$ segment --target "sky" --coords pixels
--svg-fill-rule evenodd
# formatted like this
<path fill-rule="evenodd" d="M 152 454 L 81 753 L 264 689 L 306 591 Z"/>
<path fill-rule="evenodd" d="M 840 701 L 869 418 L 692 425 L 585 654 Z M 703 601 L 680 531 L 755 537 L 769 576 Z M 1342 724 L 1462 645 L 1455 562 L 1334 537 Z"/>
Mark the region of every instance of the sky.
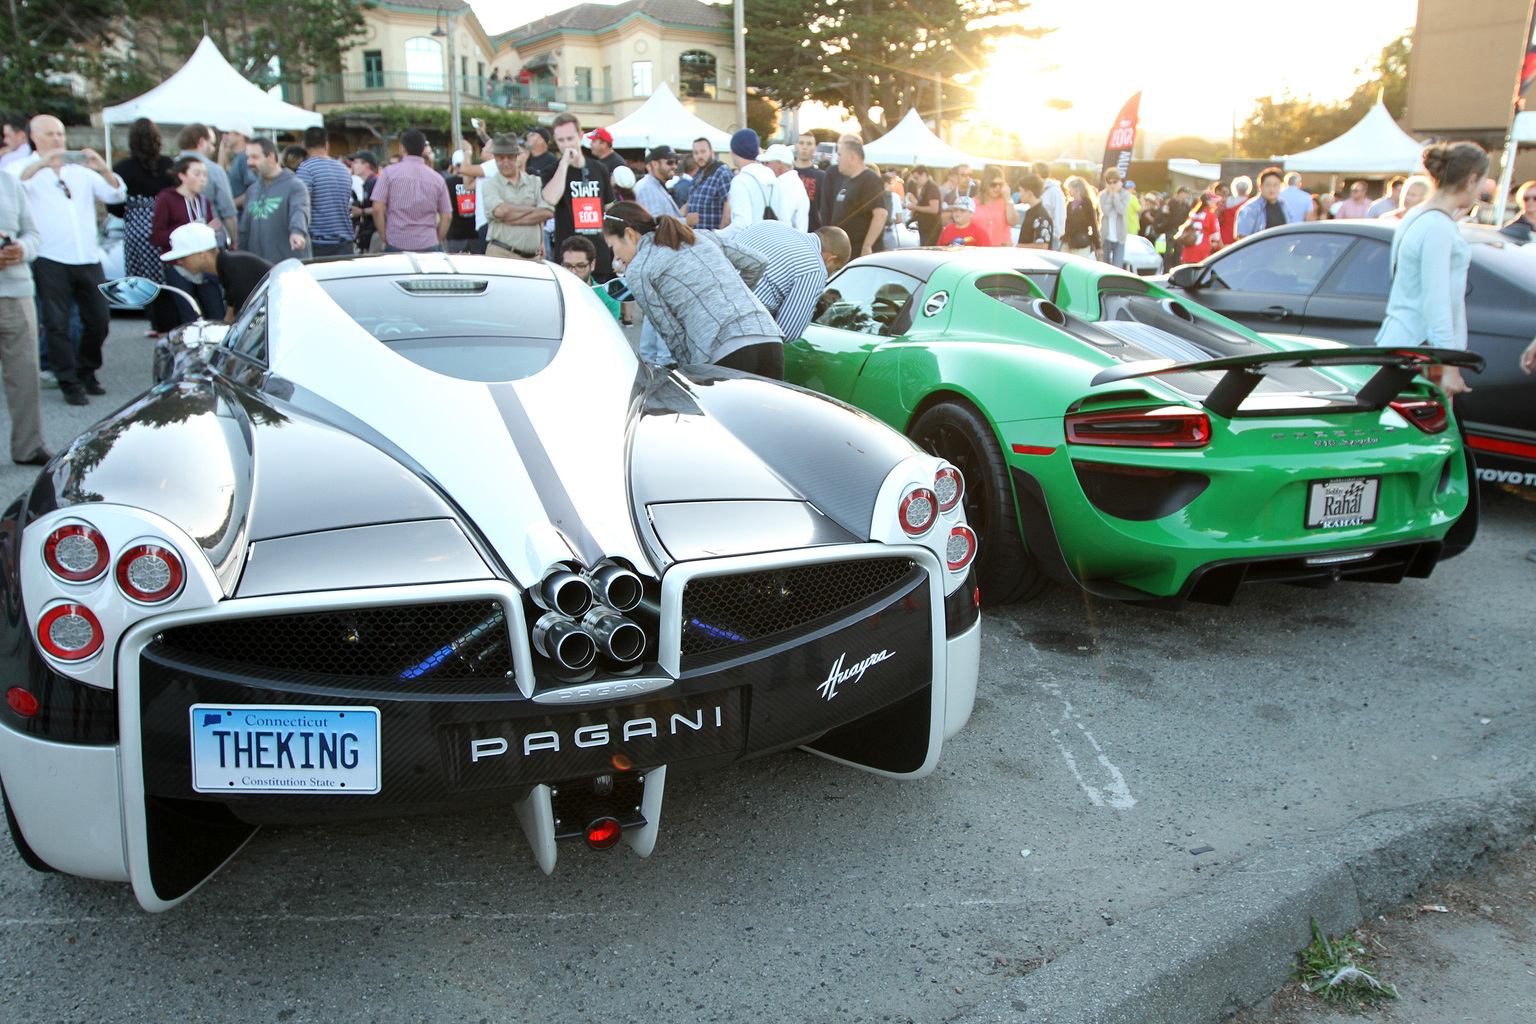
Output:
<path fill-rule="evenodd" d="M 985 72 L 982 116 L 992 127 L 1021 135 L 1026 143 L 1083 132 L 1088 149 L 1102 148 L 1102 139 L 1126 98 L 1140 89 L 1142 128 L 1161 135 L 1194 134 L 1223 139 L 1230 135 L 1234 109 L 1241 124 L 1258 98 L 1285 90 L 1323 100 L 1344 98 L 1364 76 L 1355 72 L 1373 62 L 1382 47 L 1416 20 L 1417 0 L 1372 0 L 1368 18 L 1337 0 L 1290 0 L 1285 4 L 1196 5 L 1179 14 L 1174 7 L 1125 2 L 1085 3 L 1081 0 L 1035 0 L 1030 12 L 1036 24 L 1057 27 L 1056 32 L 999 56 Z M 568 0 L 469 0 L 486 29 L 492 34 L 574 5 Z M 1072 109 L 1059 113 L 1043 103 L 1053 97 L 1072 101 Z M 1118 11 L 1120 31 L 1106 30 Z M 814 114 L 802 126 L 821 123 Z"/>

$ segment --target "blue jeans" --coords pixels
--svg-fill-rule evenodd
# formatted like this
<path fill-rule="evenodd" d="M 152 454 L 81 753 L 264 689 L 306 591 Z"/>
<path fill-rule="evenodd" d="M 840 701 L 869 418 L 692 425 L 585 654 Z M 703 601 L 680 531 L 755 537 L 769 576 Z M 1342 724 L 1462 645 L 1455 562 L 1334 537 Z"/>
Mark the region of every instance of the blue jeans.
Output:
<path fill-rule="evenodd" d="M 674 363 L 675 359 L 667 345 L 653 327 L 651 320 L 647 316 L 642 325 L 638 356 L 646 363 L 664 366 Z"/>
<path fill-rule="evenodd" d="M 1102 261 L 1117 268 L 1122 267 L 1124 260 L 1125 244 L 1124 240 L 1112 242 L 1106 239 L 1102 241 Z"/>

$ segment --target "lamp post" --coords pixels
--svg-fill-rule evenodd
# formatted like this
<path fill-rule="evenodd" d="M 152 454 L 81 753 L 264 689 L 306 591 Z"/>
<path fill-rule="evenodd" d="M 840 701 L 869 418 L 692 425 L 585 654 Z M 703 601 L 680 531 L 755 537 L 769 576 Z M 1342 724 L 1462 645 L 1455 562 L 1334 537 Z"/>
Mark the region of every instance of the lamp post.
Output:
<path fill-rule="evenodd" d="M 746 101 L 747 100 L 746 87 L 744 0 L 734 0 L 734 57 L 736 65 L 736 107 L 738 127 L 747 127 Z"/>
<path fill-rule="evenodd" d="M 453 13 L 440 8 L 440 11 L 446 15 L 447 31 L 440 27 L 435 28 L 432 34 L 437 37 L 447 36 L 447 73 L 446 81 L 449 93 L 450 126 L 449 135 L 449 143 L 450 153 L 461 148 L 460 126 L 459 90 L 457 80 L 455 42 L 453 28 Z"/>

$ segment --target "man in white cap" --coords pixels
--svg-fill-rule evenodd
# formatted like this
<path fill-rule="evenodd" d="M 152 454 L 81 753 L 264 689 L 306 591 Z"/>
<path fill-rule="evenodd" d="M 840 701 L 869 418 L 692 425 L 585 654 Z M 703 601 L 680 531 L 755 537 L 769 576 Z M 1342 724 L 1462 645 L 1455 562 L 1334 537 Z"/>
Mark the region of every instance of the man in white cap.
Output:
<path fill-rule="evenodd" d="M 246 151 L 247 144 L 255 135 L 250 123 L 239 117 L 218 122 L 221 135 L 217 161 L 226 170 L 231 190 L 237 209 L 243 209 L 246 192 L 257 177 L 249 166 Z"/>
<path fill-rule="evenodd" d="M 779 185 L 783 209 L 776 209 L 776 213 L 783 222 L 798 231 L 809 232 L 810 199 L 800 174 L 795 170 L 795 151 L 787 144 L 774 144 L 764 152 L 761 162 L 773 172 Z"/>
<path fill-rule="evenodd" d="M 219 250 L 213 230 L 203 223 L 193 222 L 178 227 L 170 233 L 171 249 L 161 256 L 162 260 L 175 266 L 196 285 L 213 278 L 217 280 L 222 290 L 226 307 L 226 321 L 233 321 L 249 296 L 258 286 L 272 266 L 270 262 L 250 252 Z"/>

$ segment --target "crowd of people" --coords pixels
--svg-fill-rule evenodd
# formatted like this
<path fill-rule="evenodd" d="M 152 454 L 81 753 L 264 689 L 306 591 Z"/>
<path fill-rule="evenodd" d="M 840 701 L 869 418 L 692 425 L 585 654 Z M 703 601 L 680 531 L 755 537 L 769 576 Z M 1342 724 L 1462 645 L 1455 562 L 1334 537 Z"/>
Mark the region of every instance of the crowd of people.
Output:
<path fill-rule="evenodd" d="M 1002 246 L 1058 250 L 1124 266 L 1131 237 L 1152 241 L 1167 267 L 1200 260 L 1239 239 L 1277 225 L 1332 218 L 1414 219 L 1412 211 L 1447 194 L 1432 176 L 1397 177 L 1374 202 L 1365 182 L 1354 182 L 1344 196 L 1308 193 L 1299 176 L 1274 167 L 1193 193 L 1187 188 L 1144 193 L 1112 167 L 1095 187 L 1080 174 L 1057 181 L 1044 161 L 1014 171 L 988 165 L 976 180 L 970 166 L 881 168 L 867 161 L 859 135 L 841 136 L 833 160 L 819 160 L 815 135 L 766 147 L 750 128 L 731 135 L 727 162 L 704 137 L 683 154 L 668 144 L 622 154 L 606 128 L 584 132 L 577 117 L 562 112 L 546 127 L 492 136 L 475 120 L 477 135 L 439 167 L 425 134 L 412 128 L 399 135 L 399 154 L 382 161 L 369 150 L 334 159 L 327 130 L 316 126 L 285 148 L 238 120 L 181 127 L 170 157 L 158 126 L 143 118 L 129 128 L 127 155 L 110 167 L 94 150 L 69 151 L 62 123 L 47 115 L 5 123 L 0 148 L 0 256 L 0 354 L 13 421 L 12 459 L 29 464 L 45 460 L 34 379 L 41 347 L 43 371 L 71 405 L 106 392 L 96 375 L 109 322 L 97 230 L 97 204 L 122 217 L 124 273 L 171 285 L 150 307 L 151 335 L 197 319 L 230 320 L 275 262 L 378 252 L 445 252 L 558 263 L 592 287 L 596 299 L 625 325 L 642 316 L 639 355 L 655 365 L 707 362 L 782 378 L 784 340 L 801 336 L 831 275 L 849 259 L 903 245 Z M 1536 228 L 1536 182 L 1520 189 L 1521 215 L 1502 230 L 1524 243 Z"/>

